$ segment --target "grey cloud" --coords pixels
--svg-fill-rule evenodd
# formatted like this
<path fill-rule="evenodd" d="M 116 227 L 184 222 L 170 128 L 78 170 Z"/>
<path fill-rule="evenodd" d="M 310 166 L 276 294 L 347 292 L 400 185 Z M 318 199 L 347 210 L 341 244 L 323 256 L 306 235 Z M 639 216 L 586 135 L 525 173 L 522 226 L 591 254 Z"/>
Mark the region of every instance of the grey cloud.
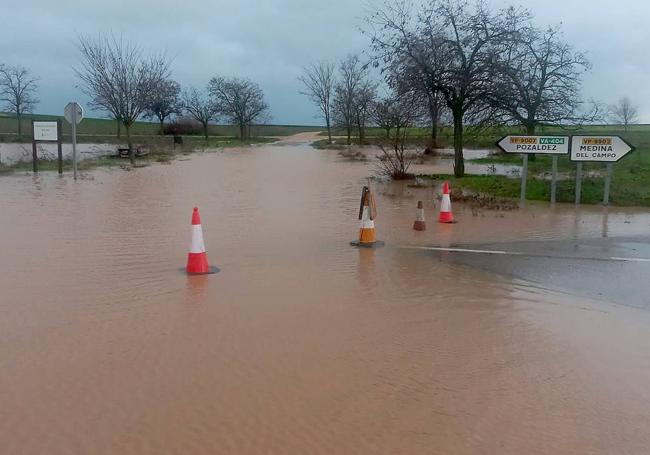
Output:
<path fill-rule="evenodd" d="M 172 69 L 175 77 L 184 86 L 203 86 L 215 74 L 246 76 L 258 81 L 265 91 L 272 109 L 273 123 L 318 124 L 315 110 L 299 92 L 301 87 L 296 79 L 302 66 L 312 60 L 334 60 L 365 49 L 369 41 L 357 30 L 367 10 L 380 1 L 310 0 L 225 1 L 191 0 L 100 1 L 42 0 L 11 2 L 4 0 L 0 6 L 0 62 L 25 65 L 41 77 L 39 112 L 59 113 L 68 101 L 74 99 L 86 101 L 77 88 L 72 68 L 77 62 L 78 54 L 75 45 L 77 35 L 113 31 L 153 51 L 165 51 L 174 58 Z M 533 10 L 539 23 L 556 24 L 562 21 L 566 38 L 578 48 L 588 51 L 594 69 L 585 77 L 585 95 L 609 103 L 624 95 L 631 95 L 640 106 L 643 121 L 650 122 L 650 90 L 644 80 L 650 71 L 646 48 L 650 35 L 644 18 L 650 14 L 650 4 L 639 0 L 600 1 L 584 0 L 530 1 L 518 2 Z M 506 3 L 494 0 L 495 7 Z"/>

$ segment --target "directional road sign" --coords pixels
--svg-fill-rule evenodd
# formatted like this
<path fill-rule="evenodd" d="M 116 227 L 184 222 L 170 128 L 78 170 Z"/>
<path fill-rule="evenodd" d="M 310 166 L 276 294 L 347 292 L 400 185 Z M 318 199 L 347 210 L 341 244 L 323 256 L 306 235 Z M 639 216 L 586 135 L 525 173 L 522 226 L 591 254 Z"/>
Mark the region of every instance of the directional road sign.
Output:
<path fill-rule="evenodd" d="M 507 153 L 534 154 L 567 154 L 569 151 L 569 136 L 517 136 L 511 135 L 502 138 L 496 145 L 502 150 Z"/>
<path fill-rule="evenodd" d="M 617 162 L 635 148 L 618 136 L 572 136 L 571 149 L 571 161 L 578 161 L 605 162 Z"/>

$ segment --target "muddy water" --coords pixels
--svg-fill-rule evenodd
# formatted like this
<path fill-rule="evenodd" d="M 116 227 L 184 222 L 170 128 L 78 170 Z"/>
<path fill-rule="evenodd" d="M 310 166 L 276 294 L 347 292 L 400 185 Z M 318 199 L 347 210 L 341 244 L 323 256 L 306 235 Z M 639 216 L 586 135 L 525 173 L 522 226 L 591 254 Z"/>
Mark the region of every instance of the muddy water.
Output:
<path fill-rule="evenodd" d="M 401 246 L 587 237 L 647 234 L 648 217 L 639 210 L 611 211 L 605 219 L 601 210 L 535 205 L 515 213 L 482 212 L 454 205 L 459 224 L 440 226 L 430 222 L 436 201 L 432 189 L 412 189 L 404 184 L 378 185 L 378 236 L 388 244 L 384 249 L 359 251 L 347 245 L 356 236 L 359 192 L 371 165 L 341 160 L 335 152 L 316 151 L 298 141 L 279 145 L 194 155 L 188 160 L 131 171 L 97 170 L 78 182 L 50 175 L 0 178 L 0 452 L 13 454 L 424 453 L 646 453 L 650 444 L 648 312 L 600 302 L 502 277 Z M 223 270 L 217 275 L 189 278 L 178 271 L 185 261 L 191 210 L 197 204 L 201 210 L 209 261 Z M 411 230 L 417 199 L 425 199 L 430 229 L 420 234 Z"/>

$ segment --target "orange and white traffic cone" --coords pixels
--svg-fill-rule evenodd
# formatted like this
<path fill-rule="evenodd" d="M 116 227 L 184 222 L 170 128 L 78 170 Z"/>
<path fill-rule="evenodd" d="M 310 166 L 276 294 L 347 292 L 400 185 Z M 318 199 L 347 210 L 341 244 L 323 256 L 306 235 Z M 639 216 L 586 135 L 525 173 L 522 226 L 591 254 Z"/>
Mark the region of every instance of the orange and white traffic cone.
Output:
<path fill-rule="evenodd" d="M 219 270 L 215 267 L 210 267 L 208 263 L 199 212 L 197 207 L 194 206 L 192 218 L 192 237 L 188 257 L 186 269 L 186 274 L 206 274 L 215 273 Z"/>
<path fill-rule="evenodd" d="M 417 231 L 422 231 L 426 230 L 426 224 L 424 216 L 423 202 L 422 201 L 418 201 L 416 216 L 416 219 L 413 226 L 413 229 Z"/>
<path fill-rule="evenodd" d="M 446 181 L 443 186 L 443 193 L 441 203 L 441 207 L 439 217 L 439 223 L 454 223 L 454 219 L 451 207 L 450 194 L 449 185 Z"/>
<path fill-rule="evenodd" d="M 359 240 L 351 242 L 351 246 L 370 247 L 383 246 L 384 243 L 376 240 L 374 220 L 376 217 L 376 208 L 374 196 L 368 186 L 364 186 L 362 191 L 359 214 L 360 225 Z"/>

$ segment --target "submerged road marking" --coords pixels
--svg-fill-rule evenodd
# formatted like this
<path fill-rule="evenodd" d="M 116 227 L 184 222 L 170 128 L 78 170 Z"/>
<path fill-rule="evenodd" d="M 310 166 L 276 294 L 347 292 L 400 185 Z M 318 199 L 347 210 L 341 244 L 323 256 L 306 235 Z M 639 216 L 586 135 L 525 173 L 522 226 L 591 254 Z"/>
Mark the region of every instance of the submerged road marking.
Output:
<path fill-rule="evenodd" d="M 481 254 L 500 255 L 523 256 L 556 259 L 604 261 L 635 262 L 650 263 L 650 259 L 648 258 L 611 257 L 590 257 L 568 256 L 554 255 L 534 253 L 529 253 L 513 251 L 497 250 L 472 249 L 464 248 L 442 247 L 430 247 L 404 246 L 403 249 L 413 249 L 435 251 L 458 253 L 468 253 Z"/>
<path fill-rule="evenodd" d="M 610 260 L 615 261 L 637 262 L 650 262 L 650 259 L 644 258 L 634 258 L 616 257 L 610 257 Z"/>
<path fill-rule="evenodd" d="M 419 249 L 436 251 L 457 252 L 485 254 L 510 255 L 521 255 L 522 253 L 497 250 L 467 249 L 463 248 L 433 247 L 403 247 L 409 249 Z"/>

